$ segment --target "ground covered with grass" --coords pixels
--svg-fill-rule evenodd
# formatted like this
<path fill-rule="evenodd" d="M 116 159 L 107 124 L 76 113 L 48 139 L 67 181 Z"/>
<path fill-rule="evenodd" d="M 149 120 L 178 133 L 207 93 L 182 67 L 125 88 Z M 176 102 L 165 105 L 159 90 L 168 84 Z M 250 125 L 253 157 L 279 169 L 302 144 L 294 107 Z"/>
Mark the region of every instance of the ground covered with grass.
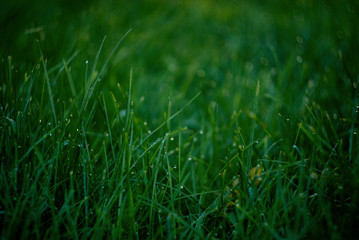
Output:
<path fill-rule="evenodd" d="M 0 226 L 2 239 L 314 239 L 356 239 L 359 219 L 359 159 L 358 136 L 359 33 L 358 22 L 359 6 L 356 1 L 251 1 L 111 1 L 1 1 L 0 77 L 0 161 Z"/>

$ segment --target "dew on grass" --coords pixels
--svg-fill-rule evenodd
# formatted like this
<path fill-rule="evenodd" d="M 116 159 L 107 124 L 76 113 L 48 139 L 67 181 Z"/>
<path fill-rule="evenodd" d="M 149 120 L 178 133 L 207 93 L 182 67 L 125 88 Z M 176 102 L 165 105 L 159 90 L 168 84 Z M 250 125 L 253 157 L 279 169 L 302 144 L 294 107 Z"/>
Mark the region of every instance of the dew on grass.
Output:
<path fill-rule="evenodd" d="M 191 161 L 193 159 L 190 157 L 188 157 L 188 161 Z"/>
<path fill-rule="evenodd" d="M 313 198 L 317 197 L 317 195 L 319 194 L 315 193 L 310 196 L 309 197 L 309 198 Z"/>
<path fill-rule="evenodd" d="M 172 137 L 169 139 L 172 141 L 174 141 L 174 138 Z"/>
<path fill-rule="evenodd" d="M 203 134 L 203 130 L 201 128 L 200 133 L 202 136 Z"/>
<path fill-rule="evenodd" d="M 147 127 L 147 122 L 146 121 L 143 123 L 145 127 L 146 125 Z"/>
<path fill-rule="evenodd" d="M 185 187 L 183 185 L 179 188 L 183 189 Z"/>
<path fill-rule="evenodd" d="M 199 69 L 197 72 L 197 75 L 202 78 L 205 77 L 206 73 L 203 69 Z"/>
<path fill-rule="evenodd" d="M 298 63 L 302 63 L 303 60 L 301 56 L 297 56 L 296 59 Z"/>
<path fill-rule="evenodd" d="M 246 71 L 251 72 L 253 69 L 253 64 L 251 62 L 247 62 L 246 61 L 245 66 Z"/>
<path fill-rule="evenodd" d="M 302 44 L 303 42 L 303 38 L 301 36 L 297 36 L 296 39 L 299 44 Z"/>

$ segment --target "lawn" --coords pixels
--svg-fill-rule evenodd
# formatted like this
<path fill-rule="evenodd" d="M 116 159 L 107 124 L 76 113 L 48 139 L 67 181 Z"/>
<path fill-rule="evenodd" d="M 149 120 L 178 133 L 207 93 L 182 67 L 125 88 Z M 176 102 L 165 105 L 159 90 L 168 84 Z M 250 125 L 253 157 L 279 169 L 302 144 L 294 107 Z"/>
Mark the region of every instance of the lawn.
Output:
<path fill-rule="evenodd" d="M 0 133 L 0 230 L 2 239 L 356 239 L 359 219 L 359 92 L 359 3 L 351 0 L 241 1 L 230 0 L 224 1 L 204 0 L 82 1 L 0 0 Z"/>

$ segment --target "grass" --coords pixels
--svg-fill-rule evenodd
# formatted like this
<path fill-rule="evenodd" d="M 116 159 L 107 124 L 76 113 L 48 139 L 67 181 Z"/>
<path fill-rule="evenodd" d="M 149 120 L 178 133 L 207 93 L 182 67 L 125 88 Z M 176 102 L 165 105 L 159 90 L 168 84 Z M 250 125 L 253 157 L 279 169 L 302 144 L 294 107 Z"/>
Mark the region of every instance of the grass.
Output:
<path fill-rule="evenodd" d="M 357 235 L 359 193 L 358 102 L 358 30 L 356 25 L 359 7 L 355 1 L 298 1 L 287 3 L 275 0 L 270 3 L 227 1 L 223 3 L 201 0 L 195 4 L 190 1 L 142 1 L 130 3 L 107 0 L 100 3 L 93 1 L 69 7 L 67 1 L 6 3 L 1 11 L 0 89 L 1 133 L 0 205 L 1 237 L 5 239 L 122 239 L 356 239 Z"/>

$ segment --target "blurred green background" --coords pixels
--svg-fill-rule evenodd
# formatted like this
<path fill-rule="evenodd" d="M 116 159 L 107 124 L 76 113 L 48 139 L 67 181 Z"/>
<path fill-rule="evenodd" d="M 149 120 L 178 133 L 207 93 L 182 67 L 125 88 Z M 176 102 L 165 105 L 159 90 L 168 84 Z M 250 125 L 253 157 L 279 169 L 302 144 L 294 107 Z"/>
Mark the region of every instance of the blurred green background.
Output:
<path fill-rule="evenodd" d="M 354 1 L 312 1 L 306 0 L 288 1 L 213 1 L 209 0 L 189 1 L 165 1 L 161 0 L 145 1 L 41 1 L 6 1 L 1 4 L 1 61 L 13 55 L 13 62 L 18 68 L 29 69 L 40 60 L 39 48 L 36 43 L 37 38 L 50 68 L 79 51 L 71 65 L 74 81 L 79 89 L 84 83 L 85 69 L 86 60 L 91 65 L 104 37 L 107 36 L 98 66 L 102 66 L 118 40 L 131 28 L 132 31 L 112 59 L 98 91 L 112 92 L 116 95 L 117 84 L 121 85 L 122 89 L 127 89 L 130 69 L 133 68 L 135 112 L 153 127 L 157 126 L 163 119 L 170 97 L 175 109 L 181 106 L 200 91 L 202 96 L 193 104 L 192 111 L 184 113 L 185 124 L 199 130 L 204 114 L 212 107 L 216 108 L 218 126 L 225 126 L 234 111 L 248 111 L 252 109 L 257 81 L 261 82 L 261 96 L 258 107 L 259 117 L 273 132 L 282 131 L 277 117 L 277 113 L 294 120 L 307 109 L 305 105 L 313 101 L 325 106 L 327 111 L 338 118 L 344 118 L 351 112 L 353 96 L 352 84 L 358 74 L 358 3 Z M 241 126 L 249 126 L 251 119 L 244 113 Z M 126 103 L 124 98 L 119 104 Z"/>

